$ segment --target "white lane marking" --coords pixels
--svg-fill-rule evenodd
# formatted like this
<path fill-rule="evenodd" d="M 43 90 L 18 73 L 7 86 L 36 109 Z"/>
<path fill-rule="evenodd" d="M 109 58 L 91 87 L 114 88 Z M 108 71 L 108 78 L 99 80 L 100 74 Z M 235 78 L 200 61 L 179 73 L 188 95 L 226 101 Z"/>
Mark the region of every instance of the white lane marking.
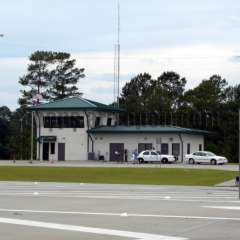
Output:
<path fill-rule="evenodd" d="M 132 200 L 138 200 L 157 201 L 167 201 L 186 202 L 200 202 L 219 203 L 239 203 L 239 200 L 233 200 L 237 198 L 233 197 L 226 198 L 228 199 L 234 199 L 232 200 L 216 200 L 219 198 L 214 198 L 202 199 L 202 197 L 197 198 L 193 199 L 189 199 L 188 197 L 184 198 L 175 198 L 167 199 L 159 197 L 139 197 L 135 197 L 128 196 L 130 197 L 124 196 L 100 196 L 92 195 L 94 196 L 86 195 L 54 195 L 42 194 L 41 192 L 41 195 L 37 195 L 40 197 L 57 198 L 72 198 L 99 199 L 103 199 Z M 5 194 L 0 193 L 0 196 L 19 196 L 30 197 L 33 195 L 30 193 L 13 193 L 15 194 L 3 193 Z M 223 198 L 222 196 L 221 199 Z"/>
<path fill-rule="evenodd" d="M 107 197 L 131 197 L 148 198 L 152 198 L 150 197 L 157 198 L 155 197 L 168 199 L 172 198 L 179 199 L 187 199 L 185 198 L 192 199 L 202 198 L 207 199 L 226 198 L 226 199 L 230 198 L 234 198 L 237 196 L 235 195 L 231 195 L 227 194 L 223 195 L 184 195 L 186 196 L 180 195 L 173 195 L 171 196 L 163 194 L 152 194 L 126 193 L 104 193 L 100 192 L 98 193 L 88 192 L 68 191 L 41 191 L 41 190 L 37 193 L 41 193 L 43 195 L 70 195 L 77 196 L 75 195 L 82 196 L 86 196 Z M 23 195 L 32 194 L 32 192 L 30 191 L 2 191 L 1 190 L 0 195 Z"/>
<path fill-rule="evenodd" d="M 67 214 L 71 214 L 76 215 L 74 214 L 83 215 L 91 215 L 110 216 L 118 216 L 123 217 L 121 216 L 136 217 L 141 217 L 160 218 L 169 218 L 188 219 L 196 219 L 215 220 L 225 220 L 236 221 L 240 221 L 240 218 L 220 217 L 197 216 L 174 215 L 170 215 L 160 214 L 159 215 L 155 214 L 148 214 L 128 213 L 114 213 L 94 212 L 90 212 L 70 211 L 59 211 L 39 210 L 33 210 L 15 209 L 0 209 L 0 212 L 19 212 L 34 213 L 38 213 Z"/>
<path fill-rule="evenodd" d="M 54 223 L 46 222 L 34 221 L 17 219 L 5 218 L 0 218 L 0 223 L 12 224 L 17 225 L 36 227 L 51 229 L 63 230 L 68 231 L 72 231 L 83 232 L 87 233 L 104 235 L 117 236 L 123 237 L 132 238 L 140 240 L 186 240 L 186 238 L 177 237 L 173 237 L 164 235 L 151 234 L 135 232 L 109 229 L 100 228 L 88 227 L 74 225 L 70 225 Z"/>
<path fill-rule="evenodd" d="M 219 209 L 234 210 L 240 210 L 240 207 L 236 206 L 202 206 L 205 208 L 210 208 Z"/>
<path fill-rule="evenodd" d="M 170 196 L 166 196 L 163 198 L 167 199 L 171 199 L 171 197 Z"/>

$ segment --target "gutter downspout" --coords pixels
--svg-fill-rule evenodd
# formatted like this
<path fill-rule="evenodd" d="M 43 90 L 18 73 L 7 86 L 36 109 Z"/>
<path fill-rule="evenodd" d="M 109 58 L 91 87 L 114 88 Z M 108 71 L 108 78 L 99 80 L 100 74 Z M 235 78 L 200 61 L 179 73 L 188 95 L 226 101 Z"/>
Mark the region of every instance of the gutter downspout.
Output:
<path fill-rule="evenodd" d="M 181 133 L 178 134 L 181 144 L 181 161 L 183 164 L 183 141 Z"/>
<path fill-rule="evenodd" d="M 38 120 L 39 125 L 38 132 L 38 160 L 41 161 L 40 155 L 41 151 L 40 147 L 41 145 L 40 138 L 41 130 L 40 129 L 41 125 L 41 121 L 40 116 L 37 110 L 36 113 Z"/>
<path fill-rule="evenodd" d="M 91 135 L 88 131 L 90 129 L 89 126 L 89 120 L 88 115 L 86 111 L 84 111 L 87 121 L 87 132 L 88 136 L 87 149 L 88 153 L 89 151 L 89 138 L 91 140 L 92 144 L 92 151 L 90 152 L 94 152 L 94 143 L 93 139 Z"/>

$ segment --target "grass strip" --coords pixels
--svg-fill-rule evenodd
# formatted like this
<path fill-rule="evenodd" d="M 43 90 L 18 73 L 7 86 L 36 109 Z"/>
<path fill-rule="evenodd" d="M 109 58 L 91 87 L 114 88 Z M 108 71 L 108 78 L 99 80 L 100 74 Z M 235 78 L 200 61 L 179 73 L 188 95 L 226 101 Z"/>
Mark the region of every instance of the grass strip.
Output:
<path fill-rule="evenodd" d="M 0 166 L 0 181 L 29 181 L 52 182 L 71 182 L 94 183 L 124 184 L 142 184 L 165 185 L 177 185 L 200 186 L 213 186 L 216 184 L 233 179 L 237 174 L 236 172 L 220 170 L 190 169 L 177 169 L 155 168 L 114 168 L 70 167 L 39 167 L 5 166 Z"/>

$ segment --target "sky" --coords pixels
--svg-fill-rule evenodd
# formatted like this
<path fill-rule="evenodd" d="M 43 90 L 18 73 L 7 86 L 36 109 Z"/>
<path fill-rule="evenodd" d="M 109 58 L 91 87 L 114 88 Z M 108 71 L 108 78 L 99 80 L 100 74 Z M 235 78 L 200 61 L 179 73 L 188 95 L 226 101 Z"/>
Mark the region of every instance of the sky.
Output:
<path fill-rule="evenodd" d="M 230 85 L 240 84 L 240 0 L 203 0 L 199 1 L 187 0 L 120 0 L 121 30 L 121 68 L 120 83 L 121 87 L 134 76 L 142 72 L 148 72 L 155 78 L 165 71 L 175 71 L 187 79 L 187 89 L 196 87 L 202 80 L 208 78 L 213 74 L 219 74 L 227 80 Z M 80 80 L 78 86 L 84 97 L 105 103 L 111 103 L 113 99 L 114 45 L 117 40 L 117 0 L 20 0 L 0 0 L 0 33 L 5 35 L 0 41 L 0 106 L 6 105 L 13 110 L 18 106 L 17 101 L 20 96 L 20 91 L 22 87 L 18 82 L 19 78 L 25 74 L 29 63 L 28 58 L 35 50 L 58 51 L 69 52 L 76 59 L 78 67 L 85 68 L 86 77 Z"/>

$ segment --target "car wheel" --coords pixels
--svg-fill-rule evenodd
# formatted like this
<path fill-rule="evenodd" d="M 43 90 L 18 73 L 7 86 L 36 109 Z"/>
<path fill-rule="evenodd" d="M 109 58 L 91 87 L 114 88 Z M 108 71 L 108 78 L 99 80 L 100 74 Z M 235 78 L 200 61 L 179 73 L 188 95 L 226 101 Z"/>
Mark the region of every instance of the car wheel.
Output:
<path fill-rule="evenodd" d="M 141 158 L 138 159 L 139 164 L 143 163 L 145 161 Z"/>
<path fill-rule="evenodd" d="M 162 163 L 168 163 L 168 159 L 167 158 L 163 158 L 162 161 Z"/>
<path fill-rule="evenodd" d="M 194 164 L 195 163 L 194 159 L 190 158 L 192 159 L 189 159 L 189 164 Z"/>
<path fill-rule="evenodd" d="M 212 159 L 210 163 L 212 164 L 210 165 L 216 165 L 217 163 L 215 159 Z"/>

